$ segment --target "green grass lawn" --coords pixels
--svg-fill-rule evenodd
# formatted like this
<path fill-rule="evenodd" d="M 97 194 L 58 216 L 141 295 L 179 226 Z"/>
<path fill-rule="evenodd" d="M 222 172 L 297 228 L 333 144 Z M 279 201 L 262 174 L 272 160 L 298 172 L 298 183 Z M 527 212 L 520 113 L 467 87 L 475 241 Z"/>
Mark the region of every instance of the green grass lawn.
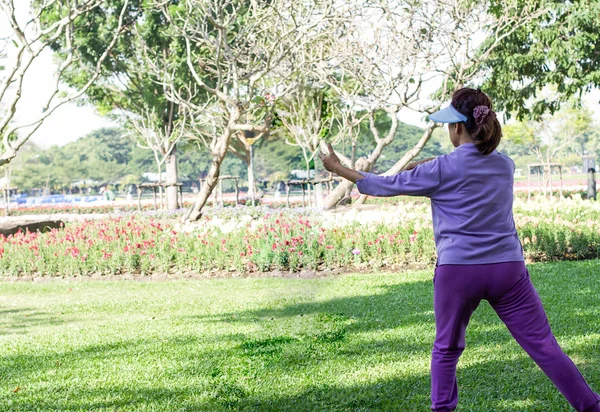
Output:
<path fill-rule="evenodd" d="M 429 360 L 434 333 L 431 271 L 420 272 L 368 274 L 306 280 L 284 279 L 182 280 L 166 282 L 102 281 L 57 281 L 42 283 L 0 283 L 0 411 L 179 411 L 209 411 L 232 410 L 257 411 L 429 411 Z M 460 411 L 570 411 L 569 405 L 514 341 L 487 304 L 480 305 L 467 332 L 467 348 L 459 365 Z M 600 261 L 535 264 L 529 267 L 559 341 L 595 390 L 600 390 Z"/>

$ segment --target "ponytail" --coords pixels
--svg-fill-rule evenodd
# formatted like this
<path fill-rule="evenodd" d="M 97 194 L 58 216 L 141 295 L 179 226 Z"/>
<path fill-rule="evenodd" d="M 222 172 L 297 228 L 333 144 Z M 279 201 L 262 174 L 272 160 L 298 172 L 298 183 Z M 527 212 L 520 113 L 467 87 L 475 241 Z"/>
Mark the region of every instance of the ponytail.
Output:
<path fill-rule="evenodd" d="M 501 126 L 497 118 L 496 114 L 492 109 L 492 103 L 489 97 L 478 89 L 464 88 L 458 90 L 453 94 L 452 101 L 452 106 L 468 118 L 464 123 L 467 131 L 473 139 L 480 153 L 486 155 L 492 153 L 498 146 L 501 140 L 502 134 Z"/>

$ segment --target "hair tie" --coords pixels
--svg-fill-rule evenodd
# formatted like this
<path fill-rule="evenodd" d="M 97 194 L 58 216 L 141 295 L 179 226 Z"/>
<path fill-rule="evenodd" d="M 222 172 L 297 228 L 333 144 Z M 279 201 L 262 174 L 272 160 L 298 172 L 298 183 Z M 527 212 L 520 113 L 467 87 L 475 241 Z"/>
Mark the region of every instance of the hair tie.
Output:
<path fill-rule="evenodd" d="M 475 120 L 475 122 L 478 126 L 482 124 L 486 117 L 492 112 L 489 107 L 482 105 L 478 106 L 476 106 L 473 111 L 473 116 Z"/>

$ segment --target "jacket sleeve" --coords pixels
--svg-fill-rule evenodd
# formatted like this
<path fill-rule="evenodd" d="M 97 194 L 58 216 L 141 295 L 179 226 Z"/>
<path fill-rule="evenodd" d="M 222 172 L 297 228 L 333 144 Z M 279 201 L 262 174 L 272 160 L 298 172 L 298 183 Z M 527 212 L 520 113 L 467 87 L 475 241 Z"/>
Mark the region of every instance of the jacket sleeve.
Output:
<path fill-rule="evenodd" d="M 441 181 L 441 173 L 438 159 L 420 164 L 412 170 L 401 172 L 392 176 L 382 176 L 364 172 L 360 172 L 365 178 L 356 181 L 359 192 L 366 195 L 382 197 L 387 197 L 399 195 L 420 196 L 430 197 L 434 195 L 439 188 Z"/>

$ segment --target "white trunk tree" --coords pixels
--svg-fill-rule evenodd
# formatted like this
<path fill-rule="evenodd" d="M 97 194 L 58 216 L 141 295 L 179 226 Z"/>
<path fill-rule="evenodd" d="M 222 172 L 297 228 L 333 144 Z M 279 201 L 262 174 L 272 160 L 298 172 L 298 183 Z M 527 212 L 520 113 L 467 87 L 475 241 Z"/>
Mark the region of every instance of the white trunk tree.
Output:
<path fill-rule="evenodd" d="M 427 39 L 431 35 L 426 18 L 429 12 L 425 1 L 411 5 L 396 1 L 364 2 L 358 2 L 348 9 L 350 23 L 344 27 L 343 35 L 332 40 L 330 47 L 331 58 L 328 65 L 323 65 L 318 69 L 327 71 L 328 85 L 338 93 L 341 103 L 338 107 L 339 115 L 342 120 L 340 132 L 334 144 L 349 136 L 351 144 L 351 156 L 340 155 L 343 164 L 361 171 L 369 171 L 381 154 L 384 148 L 390 144 L 396 135 L 400 110 L 416 102 L 427 73 L 427 67 L 431 66 L 435 56 L 432 43 Z M 356 146 L 362 122 L 367 121 L 376 145 L 365 158 L 356 160 Z M 334 207 L 352 189 L 352 182 L 343 181 L 325 200 L 325 208 Z M 378 113 L 385 113 L 390 119 L 391 128 L 383 133 L 376 127 L 375 118 Z"/>
<path fill-rule="evenodd" d="M 284 99 L 282 99 L 281 105 L 277 112 L 278 117 L 283 125 L 285 130 L 286 143 L 299 147 L 302 151 L 307 175 L 307 179 L 311 179 L 310 173 L 312 164 L 316 165 L 315 158 L 320 148 L 320 141 L 332 130 L 334 118 L 324 89 L 325 85 L 317 81 L 305 81 L 298 82 L 295 89 Z M 308 185 L 309 204 L 312 203 L 311 185 Z"/>
<path fill-rule="evenodd" d="M 399 110 L 405 108 L 427 115 L 439 109 L 440 105 L 448 100 L 454 90 L 466 84 L 476 82 L 483 74 L 480 68 L 492 52 L 509 34 L 547 11 L 536 5 L 526 5 L 516 0 L 506 1 L 500 13 L 490 14 L 489 3 L 474 3 L 466 0 L 452 1 L 422 1 L 410 5 L 397 0 L 378 0 L 371 3 L 382 16 L 371 29 L 375 34 L 372 39 L 364 35 L 364 19 L 342 40 L 345 47 L 339 49 L 353 51 L 357 53 L 346 53 L 340 65 L 343 75 L 335 77 L 331 83 L 343 93 L 349 90 L 356 90 L 353 95 L 348 95 L 345 100 L 350 102 L 363 99 L 370 118 L 370 127 L 377 143 L 372 152 L 354 166 L 359 170 L 369 171 L 385 146 L 392 141 Z M 383 175 L 399 173 L 420 151 L 428 141 L 437 125 L 429 123 L 418 143 Z M 392 128 L 385 138 L 378 137 L 373 116 L 374 110 L 385 110 L 392 120 Z M 326 207 L 334 207 L 353 184 L 344 181 L 327 199 Z M 376 79 L 396 79 L 389 96 L 385 99 L 381 91 L 386 89 L 372 82 Z M 424 96 L 424 85 L 437 85 L 438 91 L 431 97 Z M 353 85 L 360 84 L 360 89 L 346 87 L 339 79 Z M 351 160 L 341 155 L 341 160 L 350 166 Z M 363 195 L 358 203 L 365 201 Z"/>
<path fill-rule="evenodd" d="M 201 215 L 201 211 L 218 181 L 221 164 L 227 152 L 232 136 L 239 132 L 248 131 L 259 133 L 267 132 L 265 117 L 269 110 L 261 111 L 262 101 L 268 93 L 280 97 L 286 93 L 285 82 L 280 81 L 302 69 L 293 58 L 296 51 L 306 48 L 306 44 L 333 33 L 320 29 L 322 22 L 330 18 L 334 12 L 335 0 L 320 0 L 308 2 L 298 2 L 294 0 L 275 0 L 268 2 L 253 0 L 186 0 L 182 9 L 168 8 L 163 1 L 156 1 L 157 6 L 162 8 L 172 23 L 176 34 L 184 39 L 185 60 L 195 83 L 186 88 L 171 87 L 173 100 L 190 111 L 190 117 L 202 115 L 195 110 L 199 94 L 209 95 L 213 99 L 221 118 L 216 127 L 209 143 L 212 159 L 205 185 L 201 188 L 194 205 L 187 214 L 186 220 L 197 220 Z M 174 76 L 171 83 L 176 83 Z"/>

